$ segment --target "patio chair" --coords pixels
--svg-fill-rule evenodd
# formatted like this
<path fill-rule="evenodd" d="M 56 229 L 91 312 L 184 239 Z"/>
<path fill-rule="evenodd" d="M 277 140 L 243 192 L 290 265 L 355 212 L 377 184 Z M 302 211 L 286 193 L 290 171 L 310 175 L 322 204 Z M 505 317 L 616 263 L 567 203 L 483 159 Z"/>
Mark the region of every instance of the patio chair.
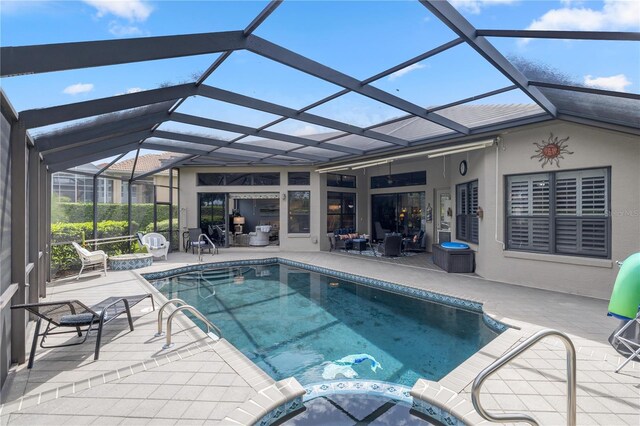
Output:
<path fill-rule="evenodd" d="M 170 244 L 162 234 L 156 233 L 149 233 L 142 236 L 141 240 L 143 245 L 147 248 L 148 252 L 152 254 L 154 258 L 160 258 L 164 257 L 166 261 L 167 259 Z"/>
<path fill-rule="evenodd" d="M 36 325 L 28 364 L 28 368 L 32 368 L 36 351 L 38 337 L 43 336 L 39 345 L 43 348 L 64 347 L 82 344 L 86 341 L 90 331 L 97 331 L 94 360 L 98 360 L 103 326 L 116 318 L 123 313 L 127 314 L 130 331 L 134 330 L 133 321 L 131 315 L 130 308 L 146 298 L 150 298 L 155 311 L 155 305 L 153 297 L 150 293 L 141 295 L 118 297 L 110 297 L 91 307 L 85 305 L 77 300 L 72 300 L 40 303 L 24 304 L 12 306 L 11 309 L 25 309 L 38 317 Z M 84 331 L 84 337 L 81 341 L 45 346 L 46 336 L 70 333 L 77 333 L 78 337 L 83 337 Z M 39 332 L 43 320 L 47 321 L 47 326 L 43 334 Z M 53 331 L 63 327 L 73 329 L 66 331 Z"/>
<path fill-rule="evenodd" d="M 375 231 L 375 237 L 376 241 L 379 241 L 383 239 L 387 233 L 391 233 L 389 229 L 382 228 L 381 222 L 377 221 L 374 223 Z"/>
<path fill-rule="evenodd" d="M 195 254 L 195 249 L 200 247 L 200 253 L 203 250 L 209 250 L 210 254 L 212 249 L 217 253 L 217 249 L 215 245 L 212 245 L 208 239 L 200 239 L 200 235 L 203 234 L 202 230 L 199 228 L 189 228 L 189 246 L 192 250 L 192 254 Z"/>
<path fill-rule="evenodd" d="M 636 317 L 627 321 L 622 321 L 620 325 L 609 338 L 608 340 L 615 350 L 626 358 L 623 362 L 619 364 L 615 371 L 617 373 L 627 364 L 631 361 L 640 362 L 640 308 L 636 316 Z"/>
<path fill-rule="evenodd" d="M 402 249 L 402 236 L 399 234 L 386 234 L 382 243 L 379 244 L 377 248 L 378 253 L 383 256 L 392 257 L 396 257 L 401 255 Z"/>
<path fill-rule="evenodd" d="M 98 265 L 102 264 L 104 268 L 104 273 L 106 277 L 107 274 L 107 262 L 108 256 L 104 251 L 100 250 L 95 251 L 91 252 L 86 249 L 82 247 L 76 242 L 72 242 L 72 245 L 78 254 L 81 261 L 81 268 L 76 280 L 79 279 L 85 267 L 90 266 Z"/>
<path fill-rule="evenodd" d="M 406 251 L 425 251 L 427 244 L 427 235 L 422 229 L 419 234 L 416 235 L 412 238 L 405 239 L 404 244 L 405 244 L 404 249 Z"/>

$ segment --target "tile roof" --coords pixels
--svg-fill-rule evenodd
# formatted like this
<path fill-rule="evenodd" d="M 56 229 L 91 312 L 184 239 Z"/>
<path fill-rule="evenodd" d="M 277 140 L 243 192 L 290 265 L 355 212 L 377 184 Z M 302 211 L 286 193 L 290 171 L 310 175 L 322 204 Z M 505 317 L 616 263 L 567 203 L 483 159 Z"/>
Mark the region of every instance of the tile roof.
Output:
<path fill-rule="evenodd" d="M 150 154 L 140 155 L 136 164 L 136 174 L 151 171 L 160 168 L 162 165 L 161 160 L 167 160 L 171 158 L 180 156 L 182 154 L 178 154 L 169 152 L 164 152 L 159 154 Z M 127 159 L 114 164 L 107 170 L 110 172 L 131 172 L 136 157 Z M 96 166 L 100 169 L 109 163 L 103 163 Z"/>

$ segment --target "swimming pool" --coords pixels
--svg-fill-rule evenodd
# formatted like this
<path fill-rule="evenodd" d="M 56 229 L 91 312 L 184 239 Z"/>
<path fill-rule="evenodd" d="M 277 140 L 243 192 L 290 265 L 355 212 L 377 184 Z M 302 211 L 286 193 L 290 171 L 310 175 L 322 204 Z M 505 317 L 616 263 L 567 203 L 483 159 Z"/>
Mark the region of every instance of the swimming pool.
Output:
<path fill-rule="evenodd" d="M 193 272 L 155 280 L 150 276 L 151 283 L 168 298 L 180 298 L 193 305 L 222 330 L 225 338 L 276 380 L 294 376 L 302 385 L 330 380 L 353 379 L 382 381 L 412 386 L 419 377 L 437 381 L 497 336 L 496 332 L 486 325 L 481 314 L 395 293 L 280 263 L 262 265 L 230 267 Z"/>

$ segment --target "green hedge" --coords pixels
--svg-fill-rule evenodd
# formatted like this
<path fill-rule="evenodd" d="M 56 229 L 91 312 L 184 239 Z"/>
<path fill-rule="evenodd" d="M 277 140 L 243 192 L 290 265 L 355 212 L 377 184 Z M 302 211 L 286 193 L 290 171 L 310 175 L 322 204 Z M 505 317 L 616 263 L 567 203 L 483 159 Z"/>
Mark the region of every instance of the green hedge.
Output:
<path fill-rule="evenodd" d="M 75 242 L 81 243 L 86 239 L 93 239 L 93 222 L 84 222 L 82 223 L 52 223 L 51 227 L 52 239 L 52 243 L 56 243 L 69 242 L 68 244 L 52 245 L 51 250 L 51 260 L 52 268 L 61 271 L 80 268 L 80 261 L 78 255 L 70 242 Z M 97 234 L 98 238 L 102 238 L 124 236 L 128 235 L 128 226 L 127 221 L 120 221 L 108 220 L 97 223 Z M 105 251 L 108 255 L 116 255 L 131 252 L 131 248 L 129 242 L 116 242 L 118 243 L 102 244 L 97 248 Z M 132 223 L 134 229 L 138 229 L 138 223 Z M 87 247 L 87 249 L 93 250 L 93 247 Z"/>
<path fill-rule="evenodd" d="M 79 203 L 57 202 L 52 208 L 51 223 L 82 223 L 93 220 L 93 207 L 92 203 Z M 128 217 L 128 204 L 98 203 L 97 214 L 98 212 L 98 222 L 109 221 L 127 221 Z M 140 229 L 146 228 L 148 224 L 153 223 L 153 204 L 132 204 L 132 220 L 139 224 Z M 134 228 L 135 233 L 138 228 Z"/>
<path fill-rule="evenodd" d="M 165 220 L 158 221 L 157 226 L 157 232 L 168 232 L 169 230 L 169 220 L 167 219 Z M 155 224 L 151 223 L 144 228 L 144 233 L 148 233 L 155 232 L 154 229 L 154 225 Z M 178 219 L 174 217 L 173 222 L 173 230 L 176 231 L 179 229 L 178 226 Z"/>

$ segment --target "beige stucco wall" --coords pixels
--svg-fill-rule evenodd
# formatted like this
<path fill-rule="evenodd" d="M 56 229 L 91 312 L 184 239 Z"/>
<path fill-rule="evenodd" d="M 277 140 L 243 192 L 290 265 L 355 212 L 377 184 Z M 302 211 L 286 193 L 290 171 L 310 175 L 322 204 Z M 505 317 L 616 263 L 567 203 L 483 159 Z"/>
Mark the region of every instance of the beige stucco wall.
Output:
<path fill-rule="evenodd" d="M 471 245 L 476 251 L 476 272 L 486 278 L 521 285 L 608 299 L 617 273 L 614 261 L 621 260 L 640 250 L 640 137 L 566 122 L 557 121 L 511 130 L 502 134 L 502 149 L 498 152 L 495 147 L 438 158 L 418 157 L 409 161 L 392 162 L 391 173 L 399 173 L 422 170 L 427 170 L 427 185 L 370 190 L 370 176 L 387 175 L 390 169 L 385 165 L 342 173 L 357 176 L 357 189 L 326 187 L 326 175 L 314 172 L 314 168 L 265 168 L 260 170 L 281 171 L 281 185 L 272 187 L 196 187 L 196 173 L 216 171 L 255 171 L 255 168 L 185 168 L 181 169 L 180 198 L 181 207 L 186 209 L 187 224 L 181 223 L 181 227 L 191 227 L 197 224 L 197 192 L 277 192 L 281 194 L 296 189 L 311 191 L 311 230 L 309 234 L 287 235 L 287 201 L 280 200 L 281 246 L 284 250 L 309 251 L 328 250 L 329 244 L 326 235 L 327 191 L 357 193 L 357 230 L 362 233 L 371 233 L 371 194 L 425 191 L 425 205 L 430 204 L 435 209 L 434 194 L 437 189 L 449 188 L 454 212 L 452 237 L 455 241 L 455 188 L 457 184 L 477 179 L 479 184 L 479 205 L 484 211 L 484 216 L 479 225 L 479 245 Z M 508 251 L 503 248 L 504 232 L 504 175 L 530 173 L 548 170 L 567 170 L 593 167 L 611 167 L 612 251 L 611 259 L 601 259 Z M 569 150 L 575 152 L 560 161 L 560 168 L 552 165 L 543 169 L 537 159 L 531 159 L 535 149 L 533 142 L 543 142 L 551 133 L 561 138 L 568 137 Z M 307 187 L 288 187 L 286 171 L 311 171 L 311 185 Z M 468 160 L 468 173 L 464 176 L 459 175 L 458 166 L 461 160 Z M 434 222 L 425 225 L 431 245 L 434 240 Z"/>
<path fill-rule="evenodd" d="M 258 169 L 249 167 L 185 167 L 180 169 L 180 185 L 179 194 L 181 229 L 184 230 L 198 226 L 198 193 L 216 192 L 220 193 L 265 192 L 275 192 L 280 194 L 280 246 L 283 250 L 302 251 L 319 251 L 321 246 L 321 212 L 326 210 L 326 195 L 322 201 L 320 186 L 320 175 L 309 168 L 293 167 L 288 168 L 276 167 L 262 167 Z M 268 172 L 281 172 L 280 186 L 196 186 L 197 173 L 226 172 L 254 172 L 259 171 Z M 289 234 L 287 225 L 288 221 L 288 200 L 283 200 L 282 195 L 295 190 L 311 191 L 310 208 L 310 232 L 303 234 Z M 307 186 L 288 186 L 287 175 L 288 171 L 311 171 L 311 184 Z M 326 212 L 325 214 L 324 226 L 326 229 Z"/>
<path fill-rule="evenodd" d="M 451 157 L 451 166 L 455 171 L 450 185 L 455 204 L 455 184 L 475 179 L 479 180 L 479 205 L 484 209 L 484 217 L 479 226 L 479 245 L 472 245 L 477 251 L 476 261 L 478 274 L 489 279 L 605 299 L 609 298 L 618 270 L 613 261 L 624 259 L 631 254 L 640 250 L 640 138 L 620 133 L 563 122 L 556 122 L 550 125 L 542 125 L 503 134 L 504 150 L 499 150 L 497 182 L 496 177 L 496 148 L 492 147 L 483 150 L 468 153 L 469 173 L 463 178 L 457 172 L 457 166 L 468 154 L 459 154 Z M 611 167 L 612 253 L 611 259 L 598 259 L 583 257 L 537 254 L 503 250 L 504 232 L 504 175 L 551 170 L 568 170 L 592 167 Z M 569 150 L 575 153 L 560 160 L 560 167 L 548 165 L 543 169 L 537 159 L 530 158 L 535 152 L 533 142 L 546 141 L 551 132 L 561 138 L 568 137 Z"/>

